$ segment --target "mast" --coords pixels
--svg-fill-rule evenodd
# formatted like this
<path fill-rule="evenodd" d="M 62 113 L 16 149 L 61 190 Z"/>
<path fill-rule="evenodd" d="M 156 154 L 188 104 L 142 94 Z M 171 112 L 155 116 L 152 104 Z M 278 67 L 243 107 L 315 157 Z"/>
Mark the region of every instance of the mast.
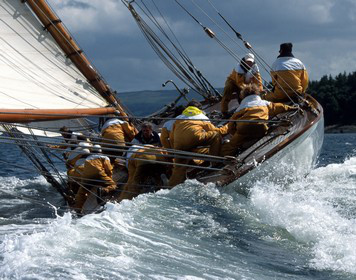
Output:
<path fill-rule="evenodd" d="M 86 78 L 88 81 L 109 104 L 114 107 L 117 108 L 122 116 L 127 116 L 127 115 L 119 101 L 115 96 L 114 92 L 110 88 L 101 77 L 91 64 L 83 52 L 79 47 L 63 24 L 45 0 L 20 0 L 27 4 L 43 25 L 45 29 L 49 32 L 66 55 Z"/>

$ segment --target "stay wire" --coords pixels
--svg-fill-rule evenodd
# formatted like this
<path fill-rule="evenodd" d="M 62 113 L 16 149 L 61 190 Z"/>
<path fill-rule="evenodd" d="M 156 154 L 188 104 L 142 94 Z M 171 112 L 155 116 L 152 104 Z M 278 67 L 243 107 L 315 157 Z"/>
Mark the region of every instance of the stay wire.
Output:
<path fill-rule="evenodd" d="M 216 157 L 197 153 L 197 156 L 185 156 L 184 154 L 178 152 L 174 155 L 169 155 L 159 154 L 151 152 L 146 152 L 135 151 L 131 152 L 134 154 L 153 155 L 158 156 L 162 158 L 167 157 L 173 157 L 187 159 L 197 159 L 209 161 L 213 161 L 222 162 L 222 160 L 219 160 L 219 157 Z M 175 163 L 167 161 L 151 160 L 139 158 L 134 158 L 130 157 L 129 160 L 139 161 L 157 164 L 166 165 L 173 165 L 189 167 L 199 169 L 206 170 L 219 171 L 222 169 L 189 164 L 185 164 Z M 112 154 L 102 154 L 106 156 L 126 160 L 126 156 L 120 156 Z M 33 145 L 23 143 L 19 143 L 16 145 L 23 147 L 33 147 Z M 127 152 L 127 149 L 114 149 L 106 148 L 109 150 L 119 151 L 123 152 Z M 48 147 L 45 149 L 50 149 L 54 150 L 63 151 L 62 149 L 56 148 L 52 148 Z M 6 144 L 14 144 L 11 142 L 0 142 Z M 7 140 L 6 137 L 1 137 L 0 135 L 0 139 Z M 144 149 L 145 147 L 143 146 L 138 149 Z M 226 160 L 225 157 L 221 159 Z M 92 153 L 95 154 L 97 153 Z"/>
<path fill-rule="evenodd" d="M 225 35 L 229 38 L 244 52 L 244 48 L 241 47 L 239 43 L 226 32 L 213 18 L 209 16 L 209 14 L 198 5 L 196 3 L 194 0 L 190 0 L 205 16 L 209 18 L 209 20 L 215 24 Z M 243 41 L 246 48 L 247 48 L 256 55 L 257 59 L 258 62 L 260 57 L 261 61 L 265 63 L 265 61 L 257 54 L 249 43 L 242 38 L 241 34 L 234 30 L 232 26 L 227 22 L 225 18 L 223 18 L 224 20 L 235 33 L 239 35 L 236 36 Z M 216 40 L 229 54 L 231 56 L 239 63 L 242 61 L 242 58 L 238 56 L 235 52 L 219 39 L 216 38 Z M 266 67 L 265 67 L 263 63 L 261 63 L 262 66 L 264 70 L 268 73 L 268 71 Z M 268 84 L 268 81 L 261 77 L 264 82 Z M 251 73 L 253 77 L 257 78 L 255 74 Z M 220 13 L 215 9 L 220 16 L 222 17 Z"/>
<path fill-rule="evenodd" d="M 186 69 L 169 49 L 148 25 L 143 18 L 139 16 L 132 6 L 130 6 L 129 9 L 134 17 L 136 22 L 153 49 L 160 58 L 173 73 L 181 80 L 187 85 L 193 87 L 191 88 L 206 99 L 203 92 L 196 82 L 188 73 L 188 69 Z M 162 51 L 163 51 L 167 56 L 166 58 Z M 171 59 L 169 62 L 167 58 Z M 177 69 L 173 66 L 176 65 Z M 178 74 L 178 70 L 181 72 Z M 142 8 L 139 6 L 140 10 Z M 187 83 L 188 80 L 190 84 Z"/>
<path fill-rule="evenodd" d="M 252 51 L 257 58 L 257 61 L 263 62 L 261 64 L 265 71 L 268 73 L 272 70 L 271 66 L 258 54 L 246 40 L 242 37 L 241 33 L 237 32 L 233 26 L 227 21 L 212 3 L 210 0 L 207 0 L 213 8 L 224 21 L 236 35 L 238 39 L 240 39 L 244 44 L 246 48 Z M 306 99 L 297 92 L 281 77 L 277 74 L 280 79 L 294 92 L 294 94 L 303 100 L 305 100 Z M 294 101 L 285 90 L 281 87 L 282 90 L 289 100 L 294 104 L 296 104 Z M 226 34 L 227 34 L 224 30 L 220 28 Z"/>
<path fill-rule="evenodd" d="M 142 11 L 142 12 L 146 14 L 147 18 L 151 20 L 151 21 L 163 35 L 172 45 L 175 50 L 176 50 L 178 54 L 182 59 L 188 68 L 187 70 L 185 71 L 190 70 L 194 76 L 196 80 L 195 81 L 201 85 L 206 92 L 208 90 L 196 75 L 191 67 L 192 63 L 185 53 L 180 50 L 174 43 L 170 38 L 163 28 L 156 19 L 145 3 L 144 4 L 143 0 L 141 1 L 147 12 L 147 14 L 141 6 L 137 3 L 136 4 Z M 161 14 L 167 26 L 168 26 L 168 24 L 165 20 L 162 14 Z M 156 7 L 157 9 L 160 14 L 160 12 L 157 6 Z M 177 56 L 175 58 L 178 60 Z"/>
<path fill-rule="evenodd" d="M 180 53 L 181 53 L 183 60 L 185 60 L 189 69 L 196 76 L 197 74 L 197 76 L 206 90 L 208 91 L 212 90 L 215 94 L 219 94 L 215 88 L 211 85 L 201 72 L 201 71 L 197 69 L 192 61 L 187 54 L 185 50 L 168 23 L 166 19 L 159 9 L 154 0 L 151 0 L 156 9 L 168 28 L 180 47 L 180 48 L 181 49 L 177 48 Z M 174 43 L 172 42 L 173 46 L 176 47 Z"/>

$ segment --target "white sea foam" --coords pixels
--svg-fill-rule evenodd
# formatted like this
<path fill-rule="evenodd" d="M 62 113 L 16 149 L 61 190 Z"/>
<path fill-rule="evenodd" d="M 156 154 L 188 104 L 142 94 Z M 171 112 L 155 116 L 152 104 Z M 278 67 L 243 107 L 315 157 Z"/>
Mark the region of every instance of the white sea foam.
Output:
<path fill-rule="evenodd" d="M 48 274 L 57 279 L 94 279 L 98 278 L 115 279 L 142 278 L 165 279 L 219 279 L 222 274 L 233 280 L 236 274 L 249 276 L 249 271 L 240 260 L 235 260 L 236 249 L 229 246 L 230 256 L 220 251 L 218 244 L 209 241 L 224 235 L 229 230 L 217 221 L 214 213 L 197 209 L 195 203 L 201 207 L 214 205 L 228 209 L 225 203 L 232 200 L 227 195 L 223 195 L 213 186 L 203 186 L 195 182 L 189 182 L 171 191 L 164 190 L 154 194 L 143 195 L 131 201 L 125 201 L 120 204 L 108 204 L 106 210 L 99 214 L 92 214 L 76 220 L 68 213 L 61 217 L 45 222 L 32 228 L 28 225 L 26 234 L 9 232 L 3 239 L 0 248 L 3 259 L 0 268 L 0 276 L 6 278 L 15 278 L 30 277 L 36 275 L 35 279 L 46 279 Z M 223 269 L 228 256 L 235 265 L 233 270 Z"/>
<path fill-rule="evenodd" d="M 300 244 L 307 252 L 311 269 L 341 271 L 349 273 L 356 273 L 354 266 L 356 254 L 356 235 L 354 194 L 356 190 L 356 158 L 351 158 L 340 164 L 332 164 L 315 170 L 306 178 L 282 185 L 268 181 L 260 181 L 252 188 L 248 198 L 235 192 L 221 190 L 212 185 L 203 186 L 195 181 L 190 181 L 172 190 L 163 190 L 153 194 L 142 195 L 131 201 L 125 201 L 120 204 L 107 204 L 107 209 L 99 214 L 88 215 L 78 219 L 67 213 L 54 219 L 50 218 L 39 219 L 20 224 L 2 226 L 0 250 L 0 278 L 71 279 L 114 279 L 141 278 L 164 279 L 221 279 L 222 275 L 227 279 L 269 279 L 284 278 L 285 274 L 274 271 L 270 274 L 259 266 L 253 266 L 257 256 L 248 251 L 255 244 L 250 240 L 245 242 L 249 245 L 244 249 L 243 233 L 249 238 L 255 234 L 259 240 L 266 226 L 276 232 L 280 228 L 291 235 L 290 242 Z M 281 240 L 277 235 L 271 234 L 274 244 L 270 244 L 273 255 Z M 25 187 L 34 181 L 14 182 Z M 298 258 L 298 251 L 291 252 L 292 259 Z M 10 179 L 6 183 L 10 191 L 13 186 Z M 47 184 L 39 179 L 40 188 Z M 250 254 L 253 262 L 246 263 Z M 304 258 L 300 263 L 304 266 Z"/>
<path fill-rule="evenodd" d="M 285 228 L 294 238 L 310 247 L 311 260 L 310 265 L 317 269 L 323 269 L 356 273 L 356 223 L 355 204 L 356 182 L 356 157 L 352 157 L 341 164 L 333 164 L 313 170 L 307 178 L 302 178 L 289 185 L 276 185 L 266 181 L 257 183 L 250 193 L 251 201 L 262 221 L 270 225 Z"/>

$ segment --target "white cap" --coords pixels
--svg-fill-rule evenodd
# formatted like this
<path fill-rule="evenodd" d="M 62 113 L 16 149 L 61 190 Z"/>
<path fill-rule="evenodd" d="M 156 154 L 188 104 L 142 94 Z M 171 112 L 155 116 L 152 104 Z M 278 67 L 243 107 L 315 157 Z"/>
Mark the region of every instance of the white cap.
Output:
<path fill-rule="evenodd" d="M 247 63 L 249 61 L 253 63 L 254 63 L 254 61 L 255 59 L 253 54 L 251 53 L 249 53 L 245 55 L 244 59 Z"/>
<path fill-rule="evenodd" d="M 82 154 L 90 154 L 90 150 L 86 148 L 82 149 Z"/>
<path fill-rule="evenodd" d="M 85 142 L 81 142 L 77 145 L 79 145 L 79 147 L 85 148 L 89 148 L 93 145 L 91 143 Z"/>
<path fill-rule="evenodd" d="M 102 152 L 101 147 L 101 146 L 97 144 L 93 146 L 92 149 L 93 152 L 100 153 Z"/>

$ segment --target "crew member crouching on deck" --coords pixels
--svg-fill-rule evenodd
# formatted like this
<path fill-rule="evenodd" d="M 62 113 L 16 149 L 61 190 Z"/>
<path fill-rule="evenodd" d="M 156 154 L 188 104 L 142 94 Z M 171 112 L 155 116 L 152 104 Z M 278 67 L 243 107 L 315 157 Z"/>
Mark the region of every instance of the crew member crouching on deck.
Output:
<path fill-rule="evenodd" d="M 221 146 L 222 135 L 227 134 L 227 129 L 223 127 L 222 128 L 218 128 L 213 125 L 205 115 L 202 110 L 202 105 L 198 102 L 194 100 L 188 103 L 187 107 L 180 116 L 177 117 L 170 135 L 170 141 L 173 141 L 173 146 L 175 150 L 192 151 L 199 146 L 209 146 L 209 155 L 219 155 Z M 172 187 L 185 181 L 187 167 L 183 166 L 174 165 L 172 175 L 169 181 L 169 185 Z M 174 159 L 174 163 L 186 164 L 190 161 L 178 157 Z"/>
<path fill-rule="evenodd" d="M 221 154 L 223 156 L 229 155 L 234 156 L 237 154 L 238 150 L 242 145 L 252 141 L 256 141 L 261 138 L 266 134 L 268 127 L 265 122 L 247 122 L 250 121 L 267 120 L 276 115 L 290 110 L 294 110 L 297 108 L 279 103 L 274 103 L 261 99 L 259 89 L 254 85 L 248 85 L 240 92 L 241 103 L 232 117 L 231 120 L 238 120 L 243 122 L 229 122 L 227 125 L 228 133 L 232 135 L 230 142 L 224 143 L 222 147 Z"/>
<path fill-rule="evenodd" d="M 173 126 L 174 122 L 175 124 L 176 119 L 172 119 L 166 122 L 165 122 L 162 128 L 160 136 L 160 140 L 164 148 L 171 149 L 173 148 L 173 146 L 170 139 L 170 134 L 172 130 Z M 173 118 L 177 117 L 177 116 L 181 115 L 185 108 L 182 105 L 175 108 Z"/>
<path fill-rule="evenodd" d="M 75 198 L 75 203 L 74 207 L 77 209 L 81 209 L 90 193 L 93 193 L 100 196 L 106 196 L 116 189 L 116 184 L 112 178 L 112 172 L 113 168 L 108 157 L 101 154 L 101 149 L 100 145 L 94 145 L 92 150 L 93 154 L 86 158 L 82 174 L 82 186 L 79 190 Z"/>
<path fill-rule="evenodd" d="M 124 199 L 131 199 L 139 195 L 139 194 L 149 192 L 147 183 L 150 179 L 150 185 L 155 186 L 162 184 L 161 179 L 162 174 L 167 174 L 167 166 L 159 163 L 154 162 L 161 161 L 168 161 L 165 157 L 167 153 L 162 149 L 152 145 L 146 145 L 143 147 L 133 146 L 127 156 L 127 163 L 129 178 L 122 191 L 118 200 L 120 201 Z"/>
<path fill-rule="evenodd" d="M 80 142 L 78 147 L 73 150 L 68 154 L 68 158 L 66 162 L 68 181 L 68 187 L 69 193 L 71 197 L 70 200 L 74 200 L 74 198 L 80 187 L 81 177 L 83 172 L 85 160 L 90 154 L 90 149 L 92 145 L 87 142 Z"/>
<path fill-rule="evenodd" d="M 114 155 L 109 157 L 112 164 L 115 160 L 115 156 L 121 156 L 123 153 L 122 149 L 126 146 L 125 142 L 131 142 L 136 134 L 136 130 L 131 124 L 126 121 L 115 118 L 109 118 L 104 124 L 101 130 L 102 143 L 107 143 L 108 145 L 103 144 L 103 153 L 109 155 Z M 117 151 L 113 150 L 116 146 L 121 150 Z M 104 149 L 108 148 L 112 150 L 110 150 Z"/>

